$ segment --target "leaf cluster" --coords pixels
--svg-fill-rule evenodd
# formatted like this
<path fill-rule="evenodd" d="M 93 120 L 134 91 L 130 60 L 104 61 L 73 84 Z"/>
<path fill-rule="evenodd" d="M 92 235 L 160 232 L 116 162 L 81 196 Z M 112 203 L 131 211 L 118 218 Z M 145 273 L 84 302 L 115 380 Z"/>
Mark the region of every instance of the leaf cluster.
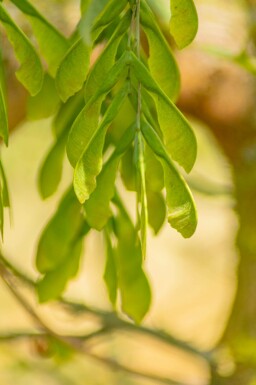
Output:
<path fill-rule="evenodd" d="M 74 170 L 73 184 L 64 195 L 55 213 L 45 228 L 38 243 L 36 265 L 41 275 L 37 287 L 40 302 L 60 297 L 68 281 L 77 274 L 84 241 L 92 228 L 103 232 L 106 249 L 106 266 L 104 276 L 110 300 L 115 308 L 119 292 L 122 310 L 136 322 L 140 322 L 148 311 L 151 299 L 150 287 L 143 265 L 145 255 L 148 225 L 157 234 L 167 218 L 171 226 L 187 238 L 193 235 L 197 222 L 196 208 L 190 191 L 181 173 L 181 168 L 188 173 L 194 165 L 197 149 L 195 136 L 187 120 L 175 105 L 179 92 L 180 82 L 179 71 L 174 57 L 153 13 L 146 0 L 81 0 L 81 17 L 76 29 L 69 39 L 65 37 L 27 0 L 11 0 L 29 20 L 37 43 L 35 47 L 9 14 L 4 3 L 0 3 L 0 20 L 13 47 L 20 66 L 16 74 L 19 80 L 31 95 L 28 106 L 28 114 L 33 120 L 53 116 L 54 143 L 43 162 L 39 175 L 39 190 L 44 199 L 50 197 L 57 191 L 61 178 L 65 151 Z M 197 17 L 195 8 L 192 0 L 172 0 L 170 31 L 179 48 L 183 48 L 193 40 L 197 30 Z M 0 134 L 8 144 L 8 125 L 6 111 L 4 76 L 0 77 Z M 134 222 L 124 203 L 124 190 L 133 191 L 137 195 L 136 218 Z M 1 195 L 1 207 L 8 206 L 9 202 L 4 172 L 1 165 L 0 171 Z M 90 65 L 91 54 L 98 45 L 103 47 L 95 63 Z M 148 50 L 142 43 L 141 35 L 146 38 Z"/>

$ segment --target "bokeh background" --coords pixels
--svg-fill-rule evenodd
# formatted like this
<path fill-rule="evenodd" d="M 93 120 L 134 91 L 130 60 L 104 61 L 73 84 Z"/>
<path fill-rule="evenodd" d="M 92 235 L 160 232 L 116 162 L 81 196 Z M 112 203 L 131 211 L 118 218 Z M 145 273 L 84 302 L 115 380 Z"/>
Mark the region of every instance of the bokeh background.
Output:
<path fill-rule="evenodd" d="M 196 165 L 188 180 L 193 191 L 198 210 L 199 224 L 196 234 L 190 240 L 184 240 L 166 224 L 156 238 L 150 233 L 146 269 L 152 285 L 153 299 L 151 310 L 145 320 L 145 325 L 164 330 L 202 350 L 213 350 L 222 339 L 236 295 L 239 254 L 236 241 L 239 223 L 237 187 L 234 183 L 241 160 L 239 156 L 243 143 L 254 144 L 255 136 L 249 130 L 247 122 L 246 129 L 241 128 L 246 116 L 255 125 L 253 76 L 247 59 L 240 59 L 241 53 L 253 55 L 253 44 L 251 40 L 250 14 L 246 1 L 197 0 L 200 25 L 198 36 L 192 46 L 177 55 L 182 77 L 182 90 L 179 104 L 192 123 L 198 140 L 198 157 Z M 11 135 L 9 147 L 0 149 L 9 184 L 11 199 L 10 223 L 6 222 L 3 247 L 4 254 L 23 272 L 36 279 L 37 275 L 34 261 L 36 246 L 41 232 L 56 207 L 56 203 L 69 183 L 72 171 L 66 160 L 63 178 L 57 194 L 52 198 L 42 202 L 37 189 L 38 170 L 53 139 L 51 129 L 51 118 L 40 121 L 20 122 Z M 0 383 L 6 385 L 77 384 L 148 384 L 149 380 L 141 380 L 128 375 L 112 371 L 87 357 L 76 355 L 69 357 L 43 357 L 38 341 L 0 342 Z M 165 376 L 182 383 L 199 385 L 209 383 L 210 369 L 204 361 L 173 347 L 168 347 L 145 336 L 138 336 L 126 331 L 118 331 L 99 337 L 91 342 L 93 351 L 110 356 L 129 366 Z M 101 234 L 93 231 L 86 242 L 79 275 L 67 288 L 66 297 L 106 310 L 111 310 L 102 278 L 104 267 L 104 252 Z M 90 315 L 72 315 L 56 304 L 38 305 L 35 298 L 27 289 L 23 288 L 26 295 L 46 322 L 59 332 L 64 334 L 89 332 L 95 330 L 95 319 Z M 0 282 L 0 335 L 10 331 L 30 330 L 34 323 L 4 285 Z M 61 15 L 56 10 L 54 1 L 49 5 L 38 2 L 38 7 L 53 20 L 58 22 L 65 32 L 72 29 L 78 18 L 79 4 L 75 1 L 57 2 Z M 229 356 L 229 350 L 218 348 L 218 353 L 222 358 L 218 371 L 224 375 L 231 375 L 235 370 L 235 363 Z M 165 31 L 168 27 L 169 11 L 168 1 L 151 1 Z M 245 153 L 255 161 L 254 147 Z M 127 201 L 133 201 L 133 194 L 127 194 Z M 236 130 L 242 130 L 241 139 Z M 49 9 L 55 9 L 55 13 L 50 14 Z M 256 179 L 252 171 L 251 178 Z"/>

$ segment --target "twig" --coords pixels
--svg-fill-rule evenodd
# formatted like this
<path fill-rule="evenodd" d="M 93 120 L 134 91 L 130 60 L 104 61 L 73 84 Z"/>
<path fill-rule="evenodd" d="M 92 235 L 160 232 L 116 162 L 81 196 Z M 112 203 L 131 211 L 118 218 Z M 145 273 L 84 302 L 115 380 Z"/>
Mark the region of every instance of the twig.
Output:
<path fill-rule="evenodd" d="M 172 347 L 176 347 L 206 360 L 210 365 L 214 364 L 211 352 L 202 351 L 183 341 L 178 339 L 164 331 L 134 324 L 118 317 L 116 313 L 95 308 L 85 304 L 77 303 L 61 298 L 60 299 L 60 303 L 73 311 L 92 314 L 93 315 L 100 319 L 105 333 L 115 330 L 129 330 L 137 333 L 141 333 L 152 337 Z M 0 253 L 0 261 L 15 275 L 25 283 L 34 289 L 35 285 L 35 282 L 23 273 L 22 273 L 3 256 Z M 79 337 L 87 339 L 87 335 Z"/>
<path fill-rule="evenodd" d="M 160 376 L 156 376 L 152 374 L 139 371 L 132 369 L 106 357 L 102 357 L 94 353 L 90 352 L 87 348 L 82 345 L 77 343 L 78 338 L 70 338 L 59 335 L 49 328 L 40 318 L 22 294 L 17 291 L 13 279 L 12 273 L 9 272 L 3 264 L 4 263 L 0 262 L 0 272 L 1 278 L 20 304 L 28 313 L 43 333 L 43 337 L 48 336 L 55 339 L 57 341 L 64 344 L 75 352 L 80 353 L 102 364 L 113 370 L 121 371 L 130 375 L 146 379 L 150 381 L 154 381 L 160 383 L 168 385 L 182 385 L 182 384 Z M 35 338 L 35 335 L 31 333 L 27 333 L 26 336 L 28 338 Z M 25 337 L 24 333 L 19 337 Z M 16 333 L 15 338 L 18 337 Z M 11 336 L 9 333 L 9 339 Z M 12 336 L 14 339 L 14 334 Z M 7 335 L 5 335 L 6 340 Z"/>

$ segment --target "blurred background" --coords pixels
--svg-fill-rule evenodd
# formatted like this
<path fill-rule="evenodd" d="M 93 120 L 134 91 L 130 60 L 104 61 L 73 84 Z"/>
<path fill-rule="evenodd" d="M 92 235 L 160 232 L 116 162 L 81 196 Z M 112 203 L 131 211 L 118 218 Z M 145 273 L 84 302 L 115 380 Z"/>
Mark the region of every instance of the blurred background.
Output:
<path fill-rule="evenodd" d="M 178 104 L 191 121 L 198 139 L 198 157 L 196 165 L 188 180 L 197 203 L 199 222 L 197 232 L 190 240 L 184 240 L 166 224 L 156 238 L 150 233 L 146 269 L 152 285 L 153 299 L 151 310 L 145 321 L 146 326 L 163 330 L 203 351 L 215 351 L 217 363 L 216 375 L 211 379 L 209 366 L 204 359 L 146 336 L 123 330 L 101 335 L 88 342 L 93 352 L 109 356 L 130 367 L 167 377 L 181 384 L 255 384 L 256 351 L 254 346 L 256 315 L 255 294 L 256 218 L 256 161 L 255 68 L 253 58 L 255 47 L 253 19 L 254 5 L 253 1 L 196 0 L 199 16 L 199 33 L 194 43 L 182 52 L 175 52 L 181 69 L 182 91 Z M 23 90 L 17 91 L 17 85 L 10 72 L 9 103 L 13 129 L 8 149 L 2 146 L 1 151 L 10 189 L 11 203 L 10 223 L 6 222 L 3 252 L 19 270 L 36 279 L 37 275 L 34 260 L 37 243 L 41 232 L 53 212 L 60 197 L 69 183 L 72 172 L 66 160 L 62 182 L 57 194 L 46 201 L 41 201 L 37 188 L 38 170 L 53 139 L 51 129 L 51 119 L 24 123 L 26 96 Z M 6 333 L 32 330 L 33 322 L 4 285 L 0 282 L 0 383 L 6 385 L 77 384 L 148 384 L 150 380 L 137 378 L 121 372 L 115 372 L 86 356 L 65 354 L 51 355 L 40 339 L 5 340 Z M 87 240 L 79 275 L 67 288 L 66 297 L 106 311 L 111 309 L 102 277 L 105 263 L 101 233 L 93 232 Z M 41 316 L 54 330 L 64 334 L 90 333 L 94 331 L 98 321 L 93 314 L 72 313 L 56 303 L 39 306 L 30 291 L 23 287 L 25 294 L 34 305 Z M 79 17 L 79 3 L 75 1 L 38 2 L 38 7 L 66 32 L 74 27 Z M 168 29 L 169 2 L 150 0 L 166 33 Z M 134 199 L 128 194 L 126 199 Z"/>

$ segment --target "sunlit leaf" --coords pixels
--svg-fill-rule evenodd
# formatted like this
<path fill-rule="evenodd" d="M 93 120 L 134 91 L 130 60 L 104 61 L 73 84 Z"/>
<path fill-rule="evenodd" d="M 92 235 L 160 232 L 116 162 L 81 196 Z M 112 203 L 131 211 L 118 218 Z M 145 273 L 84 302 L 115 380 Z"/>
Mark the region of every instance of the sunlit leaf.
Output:
<path fill-rule="evenodd" d="M 170 26 L 170 31 L 179 49 L 181 49 L 185 47 L 191 43 L 195 37 L 197 33 L 198 27 L 198 18 L 196 9 L 193 0 L 170 0 L 171 15 Z"/>
<path fill-rule="evenodd" d="M 56 212 L 47 225 L 44 230 L 39 241 L 36 258 L 37 269 L 42 273 L 46 273 L 54 270 L 62 264 L 66 259 L 77 240 L 77 238 L 83 223 L 83 216 L 81 213 L 81 207 L 75 196 L 74 192 L 71 188 L 65 195 L 60 204 Z"/>
<path fill-rule="evenodd" d="M 154 80 L 147 69 L 136 57 L 132 52 L 131 55 L 131 63 L 134 68 L 134 74 L 147 90 L 154 95 L 155 101 L 157 108 L 158 118 L 161 129 L 163 133 L 164 142 L 171 157 L 175 160 L 188 172 L 192 169 L 196 158 L 197 150 L 197 145 L 195 136 L 187 120 L 186 119 L 160 88 Z"/>
<path fill-rule="evenodd" d="M 107 223 L 112 214 L 110 207 L 110 202 L 114 195 L 115 191 L 115 181 L 120 158 L 129 145 L 133 139 L 135 134 L 135 126 L 133 125 L 127 129 L 114 152 L 108 161 L 104 166 L 101 172 L 98 176 L 96 182 L 97 184 L 95 189 L 88 200 L 85 202 L 84 206 L 86 214 L 86 219 L 90 226 L 100 231 Z"/>
<path fill-rule="evenodd" d="M 142 128 L 142 132 L 148 144 L 158 157 L 162 164 L 164 170 L 166 191 L 167 195 L 166 199 L 168 210 L 168 220 L 171 226 L 181 233 L 183 237 L 187 238 L 192 236 L 195 231 L 197 224 L 197 215 L 195 205 L 190 191 L 184 179 L 177 170 L 169 157 L 161 140 L 152 127 L 147 123 L 143 121 Z"/>
<path fill-rule="evenodd" d="M 63 59 L 57 71 L 56 78 L 56 86 L 58 91 L 61 98 L 64 102 L 71 96 L 81 89 L 86 79 L 89 68 L 90 60 L 90 54 L 91 50 L 89 46 L 86 46 L 83 40 L 79 39 L 78 41 L 74 43 Z"/>
<path fill-rule="evenodd" d="M 83 203 L 87 200 L 96 186 L 96 178 L 102 167 L 102 153 L 107 129 L 124 102 L 128 92 L 128 83 L 118 93 L 114 98 L 104 116 L 102 121 L 95 131 L 91 133 L 90 138 L 87 133 L 87 142 L 84 141 L 84 148 L 83 153 L 76 166 L 74 176 L 74 188 L 77 196 L 80 202 Z"/>
<path fill-rule="evenodd" d="M 39 93 L 35 96 L 29 97 L 27 107 L 27 115 L 28 119 L 34 120 L 38 120 L 46 118 L 52 116 L 56 111 L 60 103 L 60 99 L 57 92 L 55 87 L 55 83 L 51 76 L 46 73 L 44 79 L 42 87 Z"/>
<path fill-rule="evenodd" d="M 65 134 L 55 142 L 49 151 L 43 163 L 39 172 L 39 181 L 38 179 L 39 189 L 40 193 L 43 199 L 45 199 L 49 197 L 55 193 L 61 180 L 63 164 L 63 161 L 67 136 Z"/>
<path fill-rule="evenodd" d="M 85 98 L 86 102 L 95 94 L 95 90 L 99 90 L 98 89 L 106 79 L 107 75 L 112 68 L 115 62 L 117 50 L 124 33 L 126 32 L 129 26 L 130 22 L 130 16 L 126 15 L 122 20 L 122 21 L 115 32 L 105 48 L 101 54 L 96 61 L 93 67 L 88 76 L 85 87 Z"/>
<path fill-rule="evenodd" d="M 42 54 L 47 62 L 49 69 L 49 73 L 53 76 L 55 75 L 57 68 L 69 47 L 69 44 L 66 38 L 45 18 L 40 14 L 34 6 L 26 0 L 11 0 L 21 11 L 27 15 L 29 19 L 33 29 L 33 31 L 38 42 Z"/>
<path fill-rule="evenodd" d="M 101 105 L 106 95 L 114 86 L 121 76 L 126 67 L 128 55 L 124 54 L 105 76 L 105 80 L 97 87 L 92 96 L 78 116 L 72 126 L 69 136 L 67 146 L 67 155 L 72 166 L 75 167 L 85 150 L 90 140 L 96 131 L 99 121 Z M 89 94 L 92 90 L 88 89 Z M 118 113 L 118 108 L 115 112 Z"/>
<path fill-rule="evenodd" d="M 166 94 L 171 100 L 176 100 L 179 92 L 180 86 L 180 78 L 179 71 L 177 65 L 170 48 L 158 26 L 152 13 L 150 9 L 144 1 L 141 5 L 142 6 L 141 13 L 141 20 L 143 28 L 148 38 L 150 54 L 148 62 L 151 74 Z"/>
<path fill-rule="evenodd" d="M 0 4 L 0 21 L 4 26 L 9 40 L 13 46 L 17 58 L 20 63 L 20 68 L 16 71 L 16 75 L 19 80 L 29 92 L 32 95 L 36 95 L 40 90 L 42 86 L 43 80 L 43 70 L 42 65 L 38 56 L 34 48 L 31 43 L 25 35 L 20 29 L 14 22 L 9 15 L 5 9 Z"/>

